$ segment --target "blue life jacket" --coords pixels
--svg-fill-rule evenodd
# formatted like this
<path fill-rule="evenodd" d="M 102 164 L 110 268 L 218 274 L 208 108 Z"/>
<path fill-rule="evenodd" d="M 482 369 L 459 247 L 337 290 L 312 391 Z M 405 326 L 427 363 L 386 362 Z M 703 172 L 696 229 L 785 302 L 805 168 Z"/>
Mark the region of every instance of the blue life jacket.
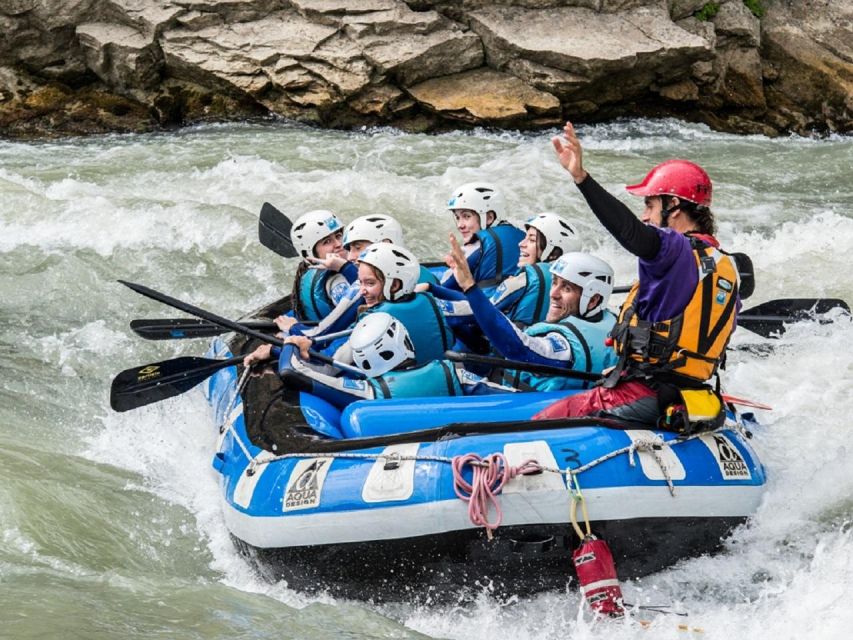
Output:
<path fill-rule="evenodd" d="M 301 321 L 316 322 L 321 320 L 331 312 L 336 303 L 332 300 L 327 292 L 326 284 L 329 277 L 337 273 L 326 269 L 308 269 L 301 276 L 293 291 L 298 293 L 305 318 L 297 318 Z"/>
<path fill-rule="evenodd" d="M 504 299 L 499 300 L 504 293 L 506 283 L 512 280 L 505 280 L 492 294 L 491 299 L 496 307 L 518 326 L 527 327 L 540 322 L 544 322 L 547 315 L 550 302 L 550 291 L 552 280 L 552 275 L 550 271 L 550 263 L 538 263 L 531 265 L 525 265 L 516 277 L 520 277 L 523 272 L 525 279 L 525 286 L 518 291 L 511 293 Z"/>
<path fill-rule="evenodd" d="M 377 399 L 426 397 L 439 396 L 462 396 L 463 392 L 453 364 L 445 360 L 434 360 L 424 365 L 410 369 L 398 371 L 390 371 L 382 376 L 366 380 L 374 389 Z"/>
<path fill-rule="evenodd" d="M 385 301 L 369 309 L 364 313 L 385 312 L 400 320 L 407 329 L 414 346 L 417 365 L 422 365 L 434 360 L 444 359 L 444 352 L 451 347 L 455 340 L 434 297 L 430 293 L 420 292 L 405 297 L 397 301 Z"/>
<path fill-rule="evenodd" d="M 429 269 L 421 264 L 420 269 L 420 273 L 418 283 L 425 283 L 439 285 L 439 278 Z"/>
<path fill-rule="evenodd" d="M 615 315 L 609 311 L 605 310 L 598 321 L 592 322 L 572 315 L 558 323 L 549 323 L 541 322 L 527 328 L 524 332 L 535 337 L 545 335 L 552 332 L 558 332 L 566 338 L 571 346 L 574 360 L 572 370 L 594 373 L 599 373 L 603 370 L 616 364 L 617 357 L 613 347 L 605 345 L 605 341 L 613 327 L 616 319 Z M 588 381 L 565 377 L 508 369 L 504 372 L 503 383 L 524 390 L 549 391 L 567 389 L 589 388 L 593 383 Z"/>
<path fill-rule="evenodd" d="M 525 235 L 525 232 L 506 222 L 500 222 L 496 225 L 475 233 L 480 242 L 480 259 L 472 269 L 472 274 L 479 287 L 487 289 L 496 285 L 502 280 L 518 271 L 517 265 L 520 254 L 519 243 Z"/>

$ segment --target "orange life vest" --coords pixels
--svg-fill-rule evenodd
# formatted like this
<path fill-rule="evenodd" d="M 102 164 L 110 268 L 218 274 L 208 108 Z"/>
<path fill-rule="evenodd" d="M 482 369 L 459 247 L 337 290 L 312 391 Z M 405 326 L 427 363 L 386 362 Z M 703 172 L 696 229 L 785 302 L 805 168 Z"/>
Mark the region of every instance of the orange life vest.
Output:
<path fill-rule="evenodd" d="M 615 348 L 620 359 L 616 374 L 625 369 L 631 374 L 654 378 L 655 373 L 667 373 L 701 383 L 707 381 L 715 374 L 723 359 L 725 350 L 735 326 L 735 311 L 738 297 L 739 275 L 735 262 L 727 253 L 690 237 L 698 271 L 698 284 L 690 300 L 682 313 L 671 319 L 654 322 L 642 320 L 637 315 L 637 298 L 639 283 L 634 284 L 621 308 L 617 322 L 612 332 Z"/>

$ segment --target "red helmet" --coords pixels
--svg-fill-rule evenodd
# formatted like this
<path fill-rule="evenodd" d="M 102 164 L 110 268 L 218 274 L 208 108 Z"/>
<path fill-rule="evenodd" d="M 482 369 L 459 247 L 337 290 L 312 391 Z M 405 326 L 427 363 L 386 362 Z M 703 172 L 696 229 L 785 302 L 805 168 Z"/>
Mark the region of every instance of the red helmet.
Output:
<path fill-rule="evenodd" d="M 648 173 L 641 183 L 627 186 L 626 190 L 633 195 L 646 196 L 672 195 L 706 207 L 711 205 L 712 185 L 709 176 L 701 167 L 694 163 L 684 160 L 672 159 L 657 165 Z"/>

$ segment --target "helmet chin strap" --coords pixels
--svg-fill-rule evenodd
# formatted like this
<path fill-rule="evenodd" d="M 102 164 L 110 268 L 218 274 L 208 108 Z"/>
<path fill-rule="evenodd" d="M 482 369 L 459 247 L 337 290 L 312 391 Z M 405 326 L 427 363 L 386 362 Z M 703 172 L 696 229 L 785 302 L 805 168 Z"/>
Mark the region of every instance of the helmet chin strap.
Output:
<path fill-rule="evenodd" d="M 661 227 L 664 228 L 669 227 L 669 216 L 673 213 L 679 209 L 680 202 L 678 202 L 667 209 L 662 207 L 661 214 Z"/>

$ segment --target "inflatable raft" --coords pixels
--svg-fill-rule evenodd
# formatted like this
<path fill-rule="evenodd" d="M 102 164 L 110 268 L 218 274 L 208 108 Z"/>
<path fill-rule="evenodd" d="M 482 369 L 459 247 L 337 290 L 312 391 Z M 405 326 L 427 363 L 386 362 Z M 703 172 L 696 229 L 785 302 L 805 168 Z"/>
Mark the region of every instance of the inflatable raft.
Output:
<path fill-rule="evenodd" d="M 270 578 L 285 579 L 292 588 L 360 599 L 433 599 L 483 587 L 509 595 L 563 587 L 572 580 L 571 552 L 579 543 L 570 508 L 579 487 L 593 532 L 611 544 L 620 578 L 637 577 L 665 568 L 679 559 L 718 550 L 724 537 L 757 510 L 765 484 L 765 470 L 745 438 L 752 416 L 730 414 L 723 430 L 683 439 L 670 432 L 626 428 L 624 424 L 589 418 L 531 422 L 531 415 L 567 392 L 355 402 L 342 412 L 318 398 L 284 387 L 277 375 L 239 378 L 236 366 L 219 371 L 204 386 L 219 433 L 213 465 L 219 475 L 225 524 L 238 545 Z M 472 480 L 473 467 L 465 467 L 454 477 L 453 458 L 473 453 L 483 457 L 501 453 L 510 467 L 533 459 L 541 470 L 509 480 L 497 498 L 501 512 L 500 526 L 491 535 L 469 518 L 468 503 L 457 497 L 454 482 Z M 220 339 L 211 346 L 211 357 L 231 357 L 233 348 Z M 498 516 L 493 507 L 487 516 L 493 522 Z"/>

